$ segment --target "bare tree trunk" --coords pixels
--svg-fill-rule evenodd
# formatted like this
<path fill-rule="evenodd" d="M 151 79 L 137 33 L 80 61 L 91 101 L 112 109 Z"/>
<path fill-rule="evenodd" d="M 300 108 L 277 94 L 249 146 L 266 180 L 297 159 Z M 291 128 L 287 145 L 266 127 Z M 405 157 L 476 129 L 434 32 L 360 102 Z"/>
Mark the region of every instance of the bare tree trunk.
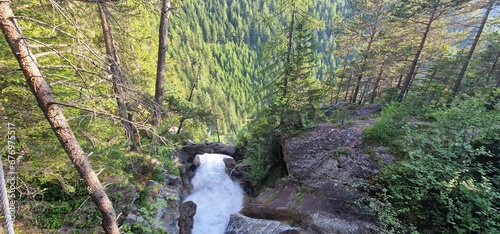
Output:
<path fill-rule="evenodd" d="M 344 101 L 347 101 L 349 93 L 350 87 L 352 80 L 353 76 L 351 72 L 349 79 L 348 78 L 348 83 L 346 87 L 346 92 L 344 97 Z"/>
<path fill-rule="evenodd" d="M 363 104 L 363 106 L 366 102 L 366 93 L 368 92 L 370 83 L 371 83 L 372 78 L 369 78 L 367 82 L 365 82 L 365 84 L 361 93 L 361 96 L 358 102 L 359 105 Z"/>
<path fill-rule="evenodd" d="M 369 53 L 371 52 L 371 48 L 374 41 L 375 35 L 377 31 L 376 30 L 372 30 L 370 34 L 370 36 L 366 50 L 364 53 L 361 68 L 360 73 L 357 78 L 357 82 L 356 85 L 352 98 L 352 103 L 355 103 L 357 98 L 363 76 L 363 73 L 366 68 L 366 63 L 368 59 Z"/>
<path fill-rule="evenodd" d="M 120 63 L 117 54 L 114 40 L 113 36 L 108 19 L 108 15 L 109 13 L 106 6 L 106 3 L 102 2 L 98 2 L 99 14 L 103 31 L 104 38 L 106 50 L 110 64 L 110 69 L 112 74 L 113 84 L 113 88 L 116 95 L 119 116 L 122 118 L 122 124 L 125 130 L 127 140 L 131 142 L 131 151 L 138 151 L 137 143 L 134 137 L 134 129 L 133 125 L 129 122 L 124 120 L 130 120 L 126 101 L 125 100 L 125 95 L 123 90 L 123 86 L 125 82 L 124 74 L 120 67 Z"/>
<path fill-rule="evenodd" d="M 408 94 L 410 91 L 412 87 L 415 80 L 415 78 L 418 73 L 419 69 L 419 65 L 417 65 L 414 71 L 414 73 L 411 79 L 410 80 L 410 84 L 408 86 L 404 95 L 408 95 Z"/>
<path fill-rule="evenodd" d="M 486 85 L 488 85 L 490 82 L 491 77 L 495 69 L 497 64 L 500 57 L 500 51 L 499 51 L 496 56 L 494 62 L 487 75 L 486 81 Z"/>
<path fill-rule="evenodd" d="M 461 82 L 462 81 L 468 66 L 481 35 L 484 27 L 487 21 L 489 15 L 493 7 L 495 0 L 489 0 L 485 14 L 481 20 L 480 25 L 470 49 L 465 59 L 464 63 L 462 67 L 452 90 L 452 94 L 449 100 L 449 103 L 455 97 L 459 90 Z"/>
<path fill-rule="evenodd" d="M 159 35 L 159 45 L 158 52 L 157 69 L 155 89 L 155 104 L 153 118 L 153 126 L 159 126 L 161 121 L 162 111 L 162 103 L 164 95 L 164 83 L 166 67 L 166 54 L 168 46 L 167 41 L 168 36 L 169 18 L 171 10 L 170 7 L 171 7 L 170 0 L 163 0 L 162 3 L 160 24 Z"/>
<path fill-rule="evenodd" d="M 349 57 L 350 51 L 350 49 L 348 50 L 343 62 L 343 68 L 342 73 L 340 79 L 339 85 L 336 96 L 335 100 L 335 104 L 339 103 L 338 102 L 339 97 L 341 89 L 341 87 L 344 77 L 346 73 L 345 71 L 347 66 L 347 61 Z"/>
<path fill-rule="evenodd" d="M 291 59 L 293 47 L 293 36 L 295 21 L 297 8 L 295 3 L 293 3 L 293 7 L 291 23 L 289 27 L 288 37 L 287 54 L 285 68 L 285 73 L 283 79 L 283 84 L 284 88 L 283 92 L 283 96 L 286 97 L 287 93 L 288 83 L 288 79 L 291 73 L 289 64 L 291 63 Z"/>
<path fill-rule="evenodd" d="M 426 40 L 431 28 L 431 26 L 435 19 L 435 14 L 437 13 L 438 7 L 437 5 L 433 10 L 426 25 L 426 28 L 423 35 L 418 49 L 412 62 L 410 69 L 407 74 L 402 87 L 399 94 L 397 98 L 398 101 L 401 101 L 406 93 L 408 93 L 409 86 L 416 69 L 419 60 L 425 44 Z"/>
<path fill-rule="evenodd" d="M 429 81 L 426 86 L 424 90 L 423 96 L 425 97 L 428 91 L 428 90 L 430 87 L 433 80 L 434 79 L 437 72 L 437 68 L 436 70 L 434 70 L 429 80 Z"/>
<path fill-rule="evenodd" d="M 384 66 L 384 64 L 381 65 L 379 72 L 377 76 L 377 80 L 375 82 L 372 92 L 371 97 L 369 101 L 370 104 L 373 104 L 375 99 L 377 96 L 380 85 L 382 78 Z"/>
<path fill-rule="evenodd" d="M 117 225 L 115 212 L 111 202 L 105 192 L 104 188 L 92 168 L 85 154 L 76 139 L 66 119 L 51 93 L 50 89 L 38 67 L 37 63 L 34 56 L 29 49 L 25 39 L 10 7 L 10 1 L 0 1 L 0 26 L 4 35 L 26 78 L 26 80 L 37 100 L 38 104 L 51 126 L 60 143 L 68 155 L 79 174 L 88 188 L 89 193 L 97 207 L 101 211 L 103 220 L 102 225 L 106 233 L 118 234 L 119 230 Z"/>
<path fill-rule="evenodd" d="M 198 75 L 196 80 L 193 84 L 191 88 L 190 94 L 188 98 L 188 102 L 191 102 L 194 94 L 195 89 L 197 85 L 197 83 L 199 79 L 199 72 L 201 71 L 198 71 Z M 179 125 L 178 129 L 176 133 L 177 135 L 180 134 L 184 121 L 188 118 L 182 118 Z"/>
<path fill-rule="evenodd" d="M 398 89 L 401 88 L 401 84 L 403 76 L 403 73 L 401 73 L 398 80 L 396 88 L 397 86 Z"/>

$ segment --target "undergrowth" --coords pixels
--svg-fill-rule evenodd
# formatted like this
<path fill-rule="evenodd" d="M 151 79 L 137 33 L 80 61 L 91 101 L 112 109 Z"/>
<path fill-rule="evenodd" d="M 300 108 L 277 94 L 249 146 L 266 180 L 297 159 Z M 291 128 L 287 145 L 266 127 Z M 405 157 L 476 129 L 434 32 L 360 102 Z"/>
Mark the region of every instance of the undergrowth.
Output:
<path fill-rule="evenodd" d="M 498 106 L 486 110 L 487 96 L 478 95 L 474 97 L 463 96 L 455 100 L 448 106 L 428 111 L 425 117 L 426 122 L 418 122 L 405 125 L 406 116 L 401 116 L 402 103 L 391 104 L 384 109 L 378 122 L 367 132 L 366 139 L 379 143 L 397 145 L 407 155 L 399 162 L 385 167 L 373 183 L 376 192 L 361 202 L 367 206 L 379 221 L 379 225 L 382 230 L 389 233 L 496 233 L 500 232 L 500 175 L 498 142 L 500 142 L 500 110 Z"/>

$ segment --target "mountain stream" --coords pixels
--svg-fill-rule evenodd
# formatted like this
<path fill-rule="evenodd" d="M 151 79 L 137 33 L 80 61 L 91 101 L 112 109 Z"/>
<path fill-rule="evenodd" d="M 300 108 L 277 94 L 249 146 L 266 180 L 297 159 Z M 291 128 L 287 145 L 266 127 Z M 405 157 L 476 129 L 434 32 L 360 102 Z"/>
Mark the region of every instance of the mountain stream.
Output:
<path fill-rule="evenodd" d="M 200 165 L 197 169 L 194 177 L 191 182 L 194 189 L 193 193 L 186 198 L 185 201 L 192 201 L 197 204 L 196 214 L 194 218 L 193 234 L 224 234 L 229 222 L 230 214 L 237 213 L 240 211 L 243 205 L 243 191 L 238 183 L 232 181 L 225 171 L 226 168 L 223 159 L 231 156 L 219 154 L 204 154 L 198 156 L 200 159 Z"/>

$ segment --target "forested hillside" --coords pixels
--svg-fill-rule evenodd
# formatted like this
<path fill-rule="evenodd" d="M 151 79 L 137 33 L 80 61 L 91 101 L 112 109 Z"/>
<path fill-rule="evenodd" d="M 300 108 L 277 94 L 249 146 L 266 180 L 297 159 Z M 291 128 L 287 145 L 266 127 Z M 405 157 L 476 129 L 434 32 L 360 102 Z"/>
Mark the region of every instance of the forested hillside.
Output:
<path fill-rule="evenodd" d="M 497 161 L 498 119 L 490 111 L 497 111 L 500 80 L 499 2 L 492 0 L 465 1 L 445 0 L 342 0 L 296 1 L 286 0 L 168 1 L 21 0 L 1 2 L 4 38 L 0 41 L 0 114 L 2 125 L 0 135 L 5 142 L 14 138 L 16 169 L 19 173 L 16 194 L 19 199 L 18 217 L 31 226 L 51 231 L 64 227 L 93 229 L 100 220 L 96 208 L 84 206 L 88 198 L 86 187 L 73 167 L 75 160 L 68 160 L 66 141 L 53 135 L 59 130 L 48 111 L 50 106 L 60 107 L 80 147 L 105 185 L 113 184 L 113 192 L 132 184 L 139 189 L 163 169 L 176 171 L 171 153 L 188 140 L 212 142 L 219 141 L 240 144 L 245 150 L 252 177 L 263 185 L 286 171 L 280 153 L 279 143 L 322 121 L 344 121 L 346 114 L 340 110 L 326 118 L 324 110 L 338 103 L 354 108 L 359 105 L 377 103 L 388 106 L 388 113 L 367 137 L 378 143 L 393 144 L 403 148 L 402 158 L 419 150 L 413 146 L 394 142 L 395 135 L 407 134 L 393 129 L 407 128 L 392 111 L 443 127 L 448 120 L 459 122 L 456 136 L 464 133 L 465 149 L 480 162 L 474 175 L 465 173 L 464 184 L 485 175 L 479 186 L 494 192 L 482 196 L 498 196 L 498 178 L 489 164 Z M 415 222 L 400 217 L 407 209 L 405 201 L 382 198 L 394 203 L 394 212 L 386 225 L 410 224 L 417 230 L 440 229 L 428 223 L 415 210 Z M 30 77 L 13 46 L 16 42 L 31 52 L 32 66 L 38 68 L 42 75 Z M 162 15 L 169 20 L 165 61 L 158 65 L 160 27 Z M 23 37 L 15 42 L 9 41 L 8 24 L 14 21 L 7 17 L 8 7 L 12 10 Z M 452 118 L 466 108 L 476 109 L 478 117 L 469 113 L 476 127 L 468 130 L 466 120 Z M 46 83 L 50 91 L 36 98 L 38 87 L 34 84 L 35 78 Z M 165 65 L 164 96 L 158 95 L 161 64 Z M 488 208 L 484 212 L 498 211 L 498 203 L 485 198 Z M 396 188 L 405 187 L 393 181 L 390 172 L 381 184 L 392 184 Z M 432 137 L 432 133 L 408 133 L 405 138 Z M 73 209 L 93 214 L 84 221 Z M 48 95 L 55 99 L 43 107 L 40 100 Z M 482 120 L 494 123 L 492 128 L 479 124 Z M 405 172 L 412 172 L 416 165 L 406 164 Z M 440 154 L 449 149 L 440 145 L 435 147 Z M 473 231 L 474 223 L 459 230 Z M 485 230 L 494 230 L 496 223 L 490 224 Z M 119 196 L 110 196 L 113 202 L 119 201 Z M 11 151 L 1 151 L 7 158 Z M 77 227 L 69 225 L 77 219 Z M 406 113 L 401 106 L 412 110 Z"/>

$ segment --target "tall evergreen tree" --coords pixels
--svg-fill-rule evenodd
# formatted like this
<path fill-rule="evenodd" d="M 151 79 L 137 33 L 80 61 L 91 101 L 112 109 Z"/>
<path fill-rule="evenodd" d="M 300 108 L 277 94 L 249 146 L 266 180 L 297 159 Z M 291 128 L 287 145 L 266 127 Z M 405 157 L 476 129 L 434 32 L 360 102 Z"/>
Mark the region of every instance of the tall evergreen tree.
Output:
<path fill-rule="evenodd" d="M 489 16 L 492 9 L 493 9 L 494 3 L 499 2 L 496 0 L 488 0 L 488 1 L 484 15 L 481 19 L 478 30 L 477 31 L 471 46 L 465 58 L 465 60 L 463 64 L 459 74 L 456 80 L 452 89 L 452 95 L 449 100 L 449 103 L 455 97 L 459 90 L 461 83 L 466 71 L 470 61 L 474 53 L 476 46 L 477 46 L 482 33 Z"/>
<path fill-rule="evenodd" d="M 280 6 L 290 15 L 281 15 L 282 20 L 286 21 L 286 27 L 281 31 L 282 35 L 275 35 L 276 40 L 272 43 L 274 49 L 270 51 L 274 56 L 271 67 L 267 70 L 272 76 L 272 84 L 270 87 L 274 89 L 273 94 L 273 102 L 272 107 L 278 116 L 280 128 L 289 128 L 287 127 L 300 128 L 305 124 L 307 120 L 315 118 L 317 108 L 320 100 L 323 94 L 316 79 L 312 75 L 312 69 L 316 66 L 314 56 L 314 39 L 311 22 L 315 20 L 303 10 L 304 5 L 300 5 L 302 1 L 283 1 Z"/>

